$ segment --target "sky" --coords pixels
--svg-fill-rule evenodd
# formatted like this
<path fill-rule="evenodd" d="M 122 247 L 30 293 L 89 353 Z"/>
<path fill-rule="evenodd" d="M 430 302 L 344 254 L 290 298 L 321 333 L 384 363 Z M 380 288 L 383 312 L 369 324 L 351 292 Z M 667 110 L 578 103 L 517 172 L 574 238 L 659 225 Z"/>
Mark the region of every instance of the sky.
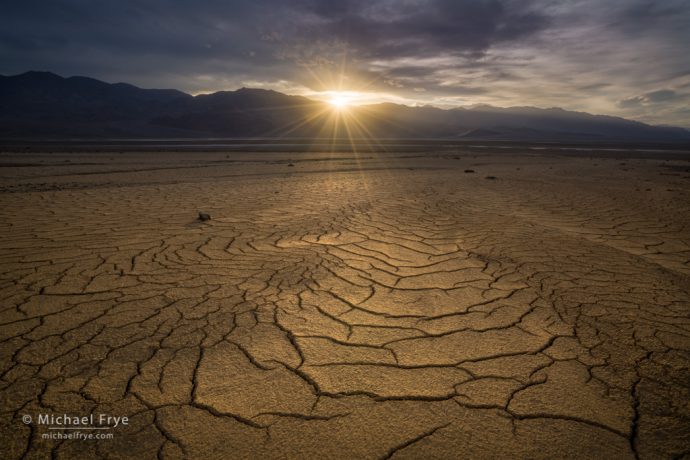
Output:
<path fill-rule="evenodd" d="M 194 94 L 249 87 L 269 89 L 326 100 L 337 90 L 352 103 L 392 102 L 410 105 L 432 105 L 444 108 L 475 105 L 555 107 L 631 118 L 649 123 L 690 127 L 690 0 L 301 0 L 289 1 L 267 0 L 117 0 L 0 0 L 0 75 L 12 75 L 31 70 L 53 71 L 63 76 L 84 75 L 110 82 L 126 82 L 147 88 L 175 88 Z"/>

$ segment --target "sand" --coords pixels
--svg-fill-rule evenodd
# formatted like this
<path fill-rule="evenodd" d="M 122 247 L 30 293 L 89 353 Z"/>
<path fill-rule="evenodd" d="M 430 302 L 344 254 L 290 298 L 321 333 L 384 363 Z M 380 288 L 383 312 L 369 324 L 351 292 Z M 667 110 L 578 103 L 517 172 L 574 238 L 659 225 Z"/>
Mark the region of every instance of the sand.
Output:
<path fill-rule="evenodd" d="M 690 155 L 682 154 L 532 150 L 517 147 L 496 152 L 461 148 L 383 153 L 150 152 L 4 153 L 0 155 L 1 382 L 0 458 L 13 458 L 249 458 L 676 458 L 690 454 Z M 46 440 L 44 434 L 94 430 L 53 430 L 37 421 L 40 414 L 127 416 L 128 424 L 105 430 L 112 440 Z M 212 220 L 198 222 L 198 211 L 209 213 Z"/>

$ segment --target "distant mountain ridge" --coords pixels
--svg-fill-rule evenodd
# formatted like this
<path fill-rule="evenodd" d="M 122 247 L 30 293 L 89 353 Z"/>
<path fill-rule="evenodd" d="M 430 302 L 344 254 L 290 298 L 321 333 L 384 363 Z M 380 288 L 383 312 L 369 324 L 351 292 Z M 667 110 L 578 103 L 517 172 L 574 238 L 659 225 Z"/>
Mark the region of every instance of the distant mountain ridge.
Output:
<path fill-rule="evenodd" d="M 52 73 L 31 71 L 15 76 L 0 76 L 0 139 L 127 138 L 219 137 L 236 138 L 264 137 L 289 138 L 329 137 L 388 138 L 436 138 L 534 141 L 603 141 L 690 142 L 690 131 L 682 128 L 655 126 L 616 117 L 568 111 L 556 108 L 544 109 L 529 107 L 499 108 L 485 105 L 445 110 L 433 107 L 412 107 L 387 103 L 351 107 L 339 115 L 326 103 L 299 96 L 291 96 L 269 90 L 243 88 L 239 90 L 194 96 L 174 89 L 142 89 L 126 83 L 107 83 L 87 77 L 62 77 Z"/>

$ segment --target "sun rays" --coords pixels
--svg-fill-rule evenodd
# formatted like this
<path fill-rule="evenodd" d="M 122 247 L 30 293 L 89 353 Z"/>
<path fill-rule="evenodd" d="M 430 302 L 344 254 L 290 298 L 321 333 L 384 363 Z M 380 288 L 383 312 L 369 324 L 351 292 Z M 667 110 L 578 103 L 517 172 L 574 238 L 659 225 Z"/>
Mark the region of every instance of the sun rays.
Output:
<path fill-rule="evenodd" d="M 347 60 L 344 56 L 342 62 L 329 69 L 313 67 L 304 67 L 313 84 L 312 90 L 305 96 L 312 100 L 308 102 L 297 102 L 297 106 L 285 107 L 286 111 L 293 111 L 295 117 L 285 117 L 286 124 L 263 135 L 276 138 L 299 137 L 311 139 L 312 149 L 321 150 L 324 146 L 331 153 L 338 151 L 348 151 L 353 153 L 359 168 L 359 155 L 364 152 L 378 152 L 387 149 L 378 138 L 381 133 L 381 127 L 396 124 L 387 118 L 386 108 L 376 105 L 380 100 L 380 94 L 374 90 L 378 77 L 368 81 L 356 80 L 348 76 L 347 67 Z"/>

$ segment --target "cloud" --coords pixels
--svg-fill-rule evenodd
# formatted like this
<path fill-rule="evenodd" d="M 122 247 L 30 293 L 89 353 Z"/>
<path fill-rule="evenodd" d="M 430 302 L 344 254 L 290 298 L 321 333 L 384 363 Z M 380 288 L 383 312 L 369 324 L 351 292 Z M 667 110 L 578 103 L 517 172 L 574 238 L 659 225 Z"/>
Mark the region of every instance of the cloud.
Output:
<path fill-rule="evenodd" d="M 548 21 L 545 16 L 536 11 L 514 8 L 507 3 L 496 0 L 472 0 L 468 1 L 446 0 L 411 2 L 385 2 L 371 6 L 371 2 L 347 1 L 340 2 L 340 8 L 331 8 L 332 1 L 313 2 L 319 6 L 313 9 L 322 21 L 306 29 L 311 38 L 318 40 L 324 37 L 334 37 L 347 43 L 363 56 L 382 58 L 392 58 L 431 53 L 459 54 L 464 53 L 481 53 L 493 44 L 528 36 L 545 27 Z"/>
<path fill-rule="evenodd" d="M 496 43 L 517 40 L 545 28 L 548 19 L 538 12 L 515 7 L 502 0 L 435 0 L 366 2 L 358 0 L 300 0 L 293 2 L 265 0 L 228 1 L 210 0 L 199 2 L 153 0 L 112 2 L 77 0 L 56 0 L 49 2 L 29 0 L 5 5 L 0 36 L 5 46 L 0 50 L 8 68 L 30 63 L 58 65 L 64 59 L 77 71 L 108 70 L 131 57 L 147 57 L 154 63 L 158 60 L 175 70 L 191 63 L 205 67 L 223 67 L 223 62 L 241 67 L 263 66 L 287 61 L 299 64 L 320 64 L 335 63 L 347 52 L 353 60 L 465 54 L 479 55 Z"/>
<path fill-rule="evenodd" d="M 619 105 L 624 108 L 641 106 L 653 104 L 663 103 L 676 100 L 683 97 L 674 91 L 669 89 L 662 89 L 631 97 L 619 101 Z"/>

